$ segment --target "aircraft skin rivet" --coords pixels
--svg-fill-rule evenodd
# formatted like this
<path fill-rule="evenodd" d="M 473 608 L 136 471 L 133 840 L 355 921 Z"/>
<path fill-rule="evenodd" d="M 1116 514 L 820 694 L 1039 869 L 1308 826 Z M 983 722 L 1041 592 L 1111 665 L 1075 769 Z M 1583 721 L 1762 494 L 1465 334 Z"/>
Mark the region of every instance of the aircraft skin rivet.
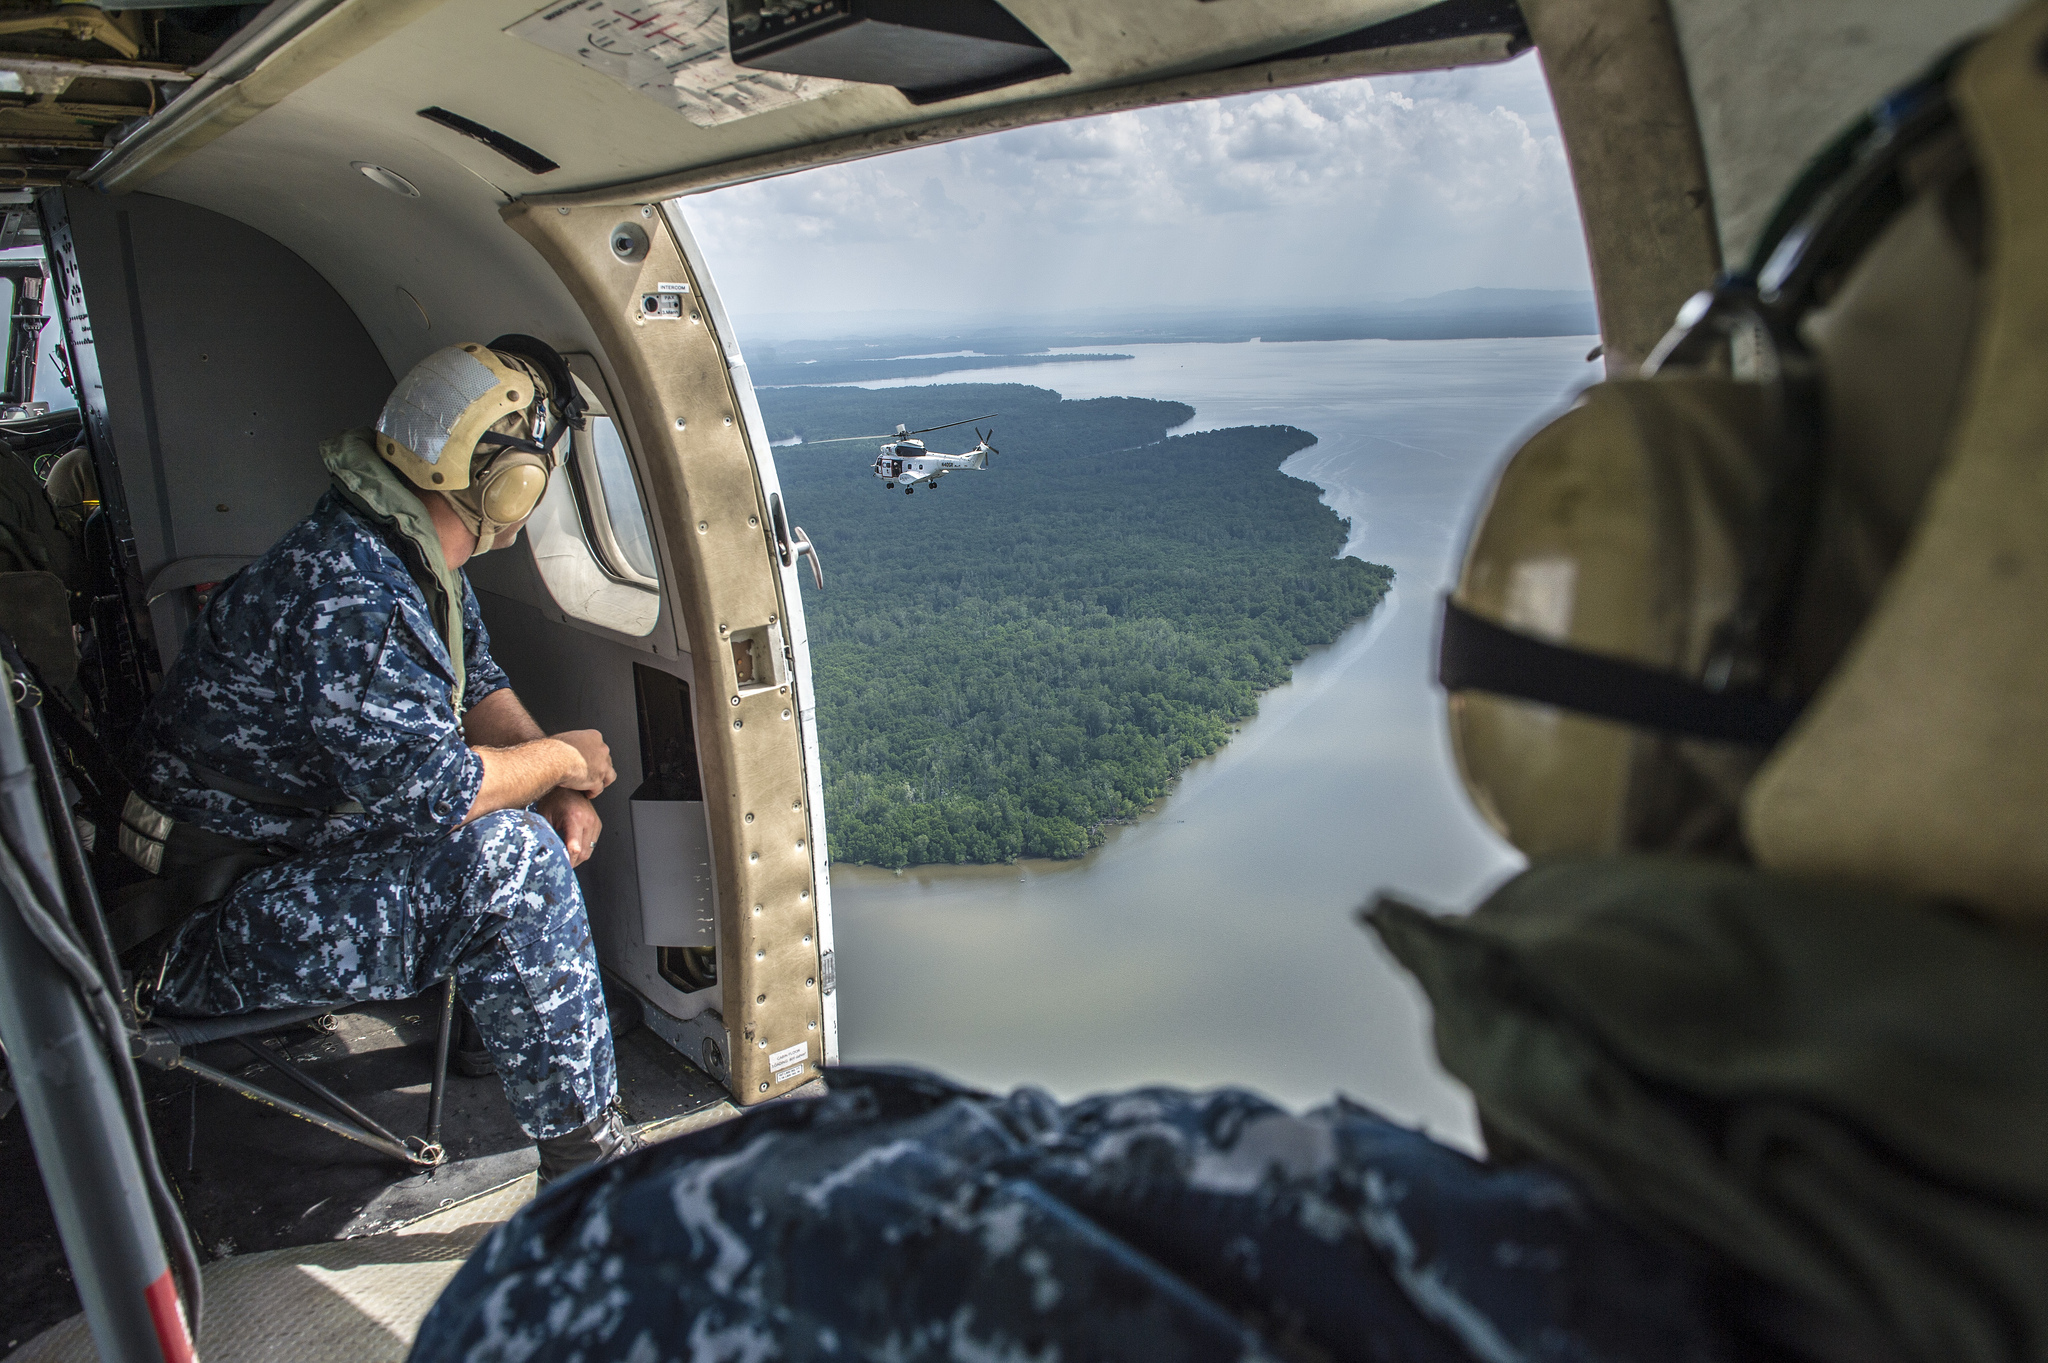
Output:
<path fill-rule="evenodd" d="M 766 995 L 762 994 L 757 997 L 757 1005 L 764 1005 L 766 1001 Z"/>
<path fill-rule="evenodd" d="M 730 698 L 730 704 L 737 707 L 740 703 L 740 697 L 735 695 Z"/>
<path fill-rule="evenodd" d="M 733 727 L 735 730 L 739 730 L 743 728 L 743 721 L 739 719 L 735 719 L 733 722 Z"/>
<path fill-rule="evenodd" d="M 758 863 L 759 859 L 759 852 L 754 852 L 749 855 L 749 863 Z"/>
<path fill-rule="evenodd" d="M 571 211 L 568 207 L 558 207 L 558 214 L 562 216 L 568 216 Z"/>
<path fill-rule="evenodd" d="M 753 823 L 755 820 L 755 815 L 749 811 L 744 817 L 744 821 L 749 824 Z"/>
<path fill-rule="evenodd" d="M 770 1086 L 767 1082 L 762 1082 L 759 1086 L 759 1091 L 764 1093 L 768 1091 Z"/>
<path fill-rule="evenodd" d="M 641 214 L 643 218 L 651 218 L 653 213 L 653 207 L 644 205 L 641 208 Z"/>
<path fill-rule="evenodd" d="M 765 949 L 757 949 L 756 955 L 756 959 L 761 960 L 765 959 Z"/>
<path fill-rule="evenodd" d="M 806 979 L 805 985 L 807 988 L 811 988 L 815 987 L 815 977 L 810 977 Z"/>
<path fill-rule="evenodd" d="M 677 417 L 674 422 L 675 429 L 681 431 L 686 429 L 686 419 L 682 417 Z"/>
<path fill-rule="evenodd" d="M 732 418 L 728 416 L 724 418 L 724 425 L 728 427 L 732 426 Z"/>
<path fill-rule="evenodd" d="M 801 851 L 803 850 L 805 845 L 802 840 L 798 840 L 795 845 L 796 850 Z"/>
<path fill-rule="evenodd" d="M 757 528 L 759 524 L 758 518 L 754 516 L 749 516 L 748 523 L 750 528 Z M 772 618 L 770 623 L 773 623 Z"/>
<path fill-rule="evenodd" d="M 700 521 L 698 528 L 698 533 L 702 534 L 708 532 L 708 522 Z"/>
<path fill-rule="evenodd" d="M 817 1025 L 815 1021 L 812 1021 L 807 1023 L 808 1030 L 816 1030 Z"/>
<path fill-rule="evenodd" d="M 785 708 L 781 713 L 782 720 L 786 721 L 791 718 L 791 712 Z"/>

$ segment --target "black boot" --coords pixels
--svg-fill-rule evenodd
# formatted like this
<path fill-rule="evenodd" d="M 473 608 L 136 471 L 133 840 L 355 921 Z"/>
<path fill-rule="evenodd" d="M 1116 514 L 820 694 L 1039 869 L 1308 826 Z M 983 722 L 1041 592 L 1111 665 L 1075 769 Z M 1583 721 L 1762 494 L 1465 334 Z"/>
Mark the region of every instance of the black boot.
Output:
<path fill-rule="evenodd" d="M 588 1166 L 610 1162 L 639 1148 L 639 1138 L 627 1128 L 623 1117 L 616 1108 L 609 1107 L 596 1119 L 571 1133 L 536 1142 L 540 1157 L 538 1186 L 544 1188 L 554 1181 Z"/>
<path fill-rule="evenodd" d="M 480 1031 L 468 1006 L 458 999 L 453 1060 L 453 1066 L 459 1074 L 473 1078 L 485 1077 L 496 1073 L 495 1064 L 481 1037 Z"/>

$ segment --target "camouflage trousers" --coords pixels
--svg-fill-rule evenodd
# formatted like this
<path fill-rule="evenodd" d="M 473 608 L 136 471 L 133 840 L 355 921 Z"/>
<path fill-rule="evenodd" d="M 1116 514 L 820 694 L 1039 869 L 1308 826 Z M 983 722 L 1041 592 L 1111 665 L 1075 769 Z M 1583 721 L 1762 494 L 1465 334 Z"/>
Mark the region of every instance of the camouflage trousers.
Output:
<path fill-rule="evenodd" d="M 247 873 L 228 897 L 183 925 L 175 941 L 156 1006 L 170 1015 L 213 1016 L 313 1003 L 337 1004 L 413 997 L 453 975 L 497 1068 L 517 1121 L 535 1140 L 563 1134 L 595 1119 L 617 1094 L 614 1055 L 587 913 L 566 850 L 546 820 L 525 810 L 508 810 L 484 816 L 439 840 L 381 848 L 305 854 Z"/>
<path fill-rule="evenodd" d="M 421 1326 L 411 1363 L 720 1360 L 1159 1360 L 1350 1359 L 1400 1362 L 1717 1363 L 1742 1356 L 1715 1316 L 1719 1279 L 1676 1249 L 1627 1227 L 1547 1167 L 1488 1167 L 1346 1102 L 1296 1117 L 1249 1093 L 1145 1090 L 1061 1105 L 1035 1089 L 995 1098 L 908 1071 L 830 1070 L 827 1098 L 774 1104 L 562 1181 L 490 1235 L 455 1277 Z"/>

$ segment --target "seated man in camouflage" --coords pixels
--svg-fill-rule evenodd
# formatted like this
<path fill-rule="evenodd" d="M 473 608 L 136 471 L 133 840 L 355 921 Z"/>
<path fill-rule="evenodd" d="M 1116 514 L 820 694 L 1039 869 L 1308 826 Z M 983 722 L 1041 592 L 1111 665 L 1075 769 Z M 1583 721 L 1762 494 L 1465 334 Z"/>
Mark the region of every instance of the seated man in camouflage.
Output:
<path fill-rule="evenodd" d="M 629 1141 L 615 1109 L 614 1057 L 588 920 L 572 868 L 588 856 L 601 830 L 591 799 L 615 778 L 607 745 L 595 730 L 542 735 L 492 658 L 476 599 L 460 569 L 471 556 L 509 544 L 543 492 L 563 430 L 580 420 L 581 404 L 559 355 L 526 336 L 442 349 L 406 374 L 373 430 L 348 431 L 322 445 L 334 486 L 306 519 L 215 593 L 189 634 L 137 734 L 137 792 L 124 819 L 123 846 L 151 869 L 191 877 L 238 856 L 253 866 L 166 936 L 156 1010 L 203 1017 L 295 1005 L 412 997 L 453 974 L 523 1128 L 540 1144 L 543 1180 L 620 1151 Z"/>

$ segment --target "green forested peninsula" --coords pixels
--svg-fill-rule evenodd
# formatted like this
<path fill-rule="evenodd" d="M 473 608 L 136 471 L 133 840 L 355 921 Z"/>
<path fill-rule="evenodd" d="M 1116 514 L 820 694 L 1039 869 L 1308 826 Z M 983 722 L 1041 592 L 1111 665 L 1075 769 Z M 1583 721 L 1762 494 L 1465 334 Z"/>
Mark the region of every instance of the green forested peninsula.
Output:
<path fill-rule="evenodd" d="M 1216 750 L 1310 646 L 1330 642 L 1384 597 L 1392 570 L 1336 556 L 1347 532 L 1312 484 L 1280 475 L 1277 465 L 1316 438 L 1292 427 L 1250 427 L 1165 437 L 1194 414 L 1183 404 L 1128 398 L 1065 401 L 1051 391 L 1019 385 L 950 385 L 883 390 L 794 388 L 759 393 L 771 439 L 812 441 L 999 413 L 990 471 L 952 474 L 936 490 L 888 491 L 871 474 L 873 444 L 783 447 L 776 456 L 787 506 L 820 549 L 828 590 L 805 589 L 824 761 L 827 824 L 832 858 L 887 866 L 1075 856 L 1101 841 L 1104 822 L 1129 818 L 1163 794 L 1182 767 Z M 966 429 L 930 436 L 932 449 L 961 450 L 974 443 Z"/>

